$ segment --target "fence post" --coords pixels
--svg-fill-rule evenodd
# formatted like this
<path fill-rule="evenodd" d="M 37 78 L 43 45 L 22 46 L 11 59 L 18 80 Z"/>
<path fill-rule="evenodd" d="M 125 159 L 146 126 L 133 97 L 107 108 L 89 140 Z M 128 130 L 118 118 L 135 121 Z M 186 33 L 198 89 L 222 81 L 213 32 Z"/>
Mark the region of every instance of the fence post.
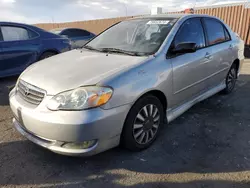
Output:
<path fill-rule="evenodd" d="M 239 36 L 241 33 L 243 20 L 244 9 L 245 11 L 244 5 L 242 5 L 242 9 L 240 18 L 240 22 L 238 32 Z"/>

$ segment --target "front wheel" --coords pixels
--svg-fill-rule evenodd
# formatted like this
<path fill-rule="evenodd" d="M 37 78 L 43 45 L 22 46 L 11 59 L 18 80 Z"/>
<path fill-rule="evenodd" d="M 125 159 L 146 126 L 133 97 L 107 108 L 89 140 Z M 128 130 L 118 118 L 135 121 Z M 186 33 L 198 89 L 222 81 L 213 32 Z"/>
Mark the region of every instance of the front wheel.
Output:
<path fill-rule="evenodd" d="M 228 94 L 232 92 L 234 89 L 236 85 L 237 77 L 237 68 L 235 64 L 233 64 L 228 73 L 226 79 L 226 88 L 222 91 L 224 94 Z"/>
<path fill-rule="evenodd" d="M 138 100 L 135 104 L 131 109 L 129 113 L 125 122 L 121 140 L 124 147 L 133 151 L 139 151 L 147 148 L 154 142 L 158 135 L 160 131 L 160 129 L 164 122 L 164 109 L 159 99 L 154 96 L 148 95 Z"/>

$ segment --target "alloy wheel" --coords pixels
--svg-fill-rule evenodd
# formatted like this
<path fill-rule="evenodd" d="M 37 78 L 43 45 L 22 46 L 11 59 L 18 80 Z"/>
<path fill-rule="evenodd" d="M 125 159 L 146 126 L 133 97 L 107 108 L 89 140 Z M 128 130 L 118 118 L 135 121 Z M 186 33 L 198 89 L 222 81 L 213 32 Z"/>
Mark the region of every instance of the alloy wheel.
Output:
<path fill-rule="evenodd" d="M 235 86 L 237 78 L 237 74 L 235 69 L 233 68 L 232 68 L 229 73 L 227 79 L 227 86 L 229 90 L 232 90 Z"/>
<path fill-rule="evenodd" d="M 160 115 L 159 110 L 156 106 L 152 104 L 149 104 L 145 106 L 140 110 L 135 119 L 133 127 L 133 134 L 134 138 L 138 144 L 146 144 L 150 142 L 156 135 L 156 134 L 158 131 L 160 123 Z"/>

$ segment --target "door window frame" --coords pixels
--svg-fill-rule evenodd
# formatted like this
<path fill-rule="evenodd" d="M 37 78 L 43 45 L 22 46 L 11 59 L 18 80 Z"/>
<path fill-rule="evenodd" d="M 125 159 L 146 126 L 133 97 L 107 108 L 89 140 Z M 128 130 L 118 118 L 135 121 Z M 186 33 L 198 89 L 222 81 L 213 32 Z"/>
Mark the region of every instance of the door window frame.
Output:
<path fill-rule="evenodd" d="M 200 24 L 201 24 L 204 37 L 205 45 L 204 47 L 200 48 L 199 48 L 195 51 L 203 50 L 201 49 L 207 48 L 207 39 L 204 26 L 202 22 L 202 17 L 191 17 L 193 18 L 189 18 L 182 23 L 178 29 L 178 30 L 175 35 L 168 50 L 167 54 L 167 58 L 170 59 L 180 56 L 184 55 L 187 53 L 175 55 L 171 55 L 171 53 L 170 53 L 172 48 L 173 48 L 174 43 L 177 36 L 177 35 L 182 28 L 186 22 L 192 19 L 198 19 L 200 20 Z"/>
<path fill-rule="evenodd" d="M 1 29 L 1 24 L 0 26 L 0 42 L 3 42 L 3 37 Z"/>
<path fill-rule="evenodd" d="M 226 27 L 224 23 L 221 22 L 221 21 L 214 18 L 208 17 L 203 17 L 201 18 L 205 34 L 206 38 L 206 47 L 209 47 L 217 45 L 228 42 L 232 40 L 232 37 L 230 33 Z M 208 35 L 207 31 L 208 29 L 206 27 L 205 23 L 205 19 L 209 19 L 214 21 L 217 22 L 222 25 L 224 33 L 225 40 L 221 42 L 216 43 L 211 45 L 208 44 L 209 38 L 208 40 Z M 228 41 L 227 39 L 226 41 L 226 31 L 229 37 Z"/>
<path fill-rule="evenodd" d="M 167 59 L 171 59 L 180 56 L 187 54 L 185 52 L 184 54 L 172 55 L 170 53 L 171 49 L 173 48 L 174 42 L 180 30 L 186 22 L 187 21 L 191 19 L 200 19 L 201 25 L 202 26 L 205 39 L 205 46 L 196 50 L 197 51 L 217 45 L 231 41 L 232 41 L 232 37 L 230 33 L 227 28 L 223 22 L 214 18 L 208 17 L 197 17 L 199 16 L 195 17 L 189 18 L 182 23 L 178 29 L 178 30 L 175 35 L 167 52 L 167 56 L 166 54 Z M 226 34 L 225 32 L 227 32 L 230 39 L 228 40 L 222 41 L 222 42 L 211 45 L 208 45 L 208 37 L 207 30 L 205 24 L 205 19 L 211 19 L 218 22 L 219 23 L 223 26 L 224 30 L 225 39 L 226 39 Z"/>
<path fill-rule="evenodd" d="M 40 37 L 40 34 L 34 30 L 27 27 L 22 26 L 18 26 L 5 24 L 4 25 L 0 25 L 0 35 L 1 35 L 3 40 L 1 41 L 0 39 L 0 42 L 6 42 L 4 43 L 9 42 L 15 42 L 24 41 L 28 41 L 36 39 Z M 36 33 L 36 37 L 31 38 L 24 40 L 18 40 L 8 41 L 4 41 L 4 40 L 1 28 L 3 27 L 10 27 L 21 28 L 27 30 L 29 33 L 29 31 L 32 32 Z"/>

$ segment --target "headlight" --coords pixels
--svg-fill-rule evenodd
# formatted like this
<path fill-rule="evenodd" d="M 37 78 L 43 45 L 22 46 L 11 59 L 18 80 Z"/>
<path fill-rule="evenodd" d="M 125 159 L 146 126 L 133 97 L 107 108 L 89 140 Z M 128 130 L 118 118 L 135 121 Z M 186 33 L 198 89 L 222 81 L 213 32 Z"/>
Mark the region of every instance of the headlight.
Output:
<path fill-rule="evenodd" d="M 82 110 L 90 108 L 98 107 L 107 103 L 110 99 L 112 95 L 113 91 L 111 88 L 107 87 L 89 86 L 91 87 L 81 87 L 74 90 L 68 91 L 58 94 L 51 99 L 47 105 L 47 107 L 51 110 Z"/>

